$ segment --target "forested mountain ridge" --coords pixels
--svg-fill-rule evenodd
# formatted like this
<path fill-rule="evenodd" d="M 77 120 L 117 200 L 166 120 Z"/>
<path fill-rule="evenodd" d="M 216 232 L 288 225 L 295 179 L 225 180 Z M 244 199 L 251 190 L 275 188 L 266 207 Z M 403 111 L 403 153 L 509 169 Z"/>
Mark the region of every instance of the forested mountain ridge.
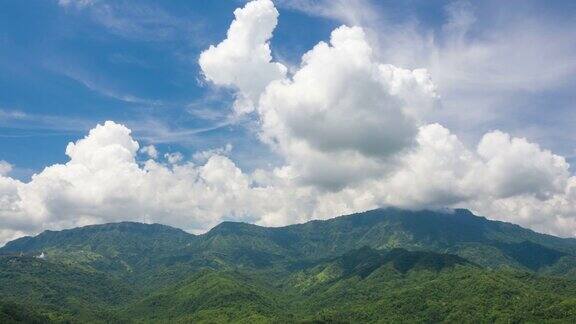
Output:
<path fill-rule="evenodd" d="M 126 222 L 91 226 L 61 231 L 46 231 L 35 237 L 26 237 L 10 242 L 0 249 L 0 302 L 21 310 L 30 309 L 30 314 L 17 313 L 11 317 L 42 319 L 49 321 L 129 322 L 166 321 L 238 321 L 255 322 L 317 320 L 350 322 L 386 320 L 391 321 L 471 321 L 482 313 L 482 321 L 511 320 L 576 319 L 576 241 L 537 233 L 509 223 L 499 222 L 476 216 L 466 210 L 442 211 L 410 211 L 393 208 L 386 208 L 325 220 L 274 228 L 268 228 L 244 223 L 224 222 L 203 235 L 194 235 L 169 226 Z M 414 312 L 403 314 L 402 309 L 415 308 Z M 533 313 L 532 308 L 538 306 L 540 311 Z"/>
<path fill-rule="evenodd" d="M 461 209 L 450 212 L 436 211 L 410 211 L 392 208 L 386 208 L 325 220 L 274 228 L 268 228 L 244 223 L 224 222 L 202 235 L 193 235 L 172 227 L 155 224 L 150 225 L 130 222 L 89 226 L 56 232 L 47 231 L 35 237 L 26 237 L 10 242 L 0 249 L 0 253 L 45 253 L 49 256 L 58 254 L 62 257 L 73 256 L 77 260 L 95 258 L 102 260 L 121 260 L 124 265 L 150 265 L 201 259 L 207 257 L 221 258 L 227 261 L 257 266 L 266 266 L 276 262 L 309 261 L 341 255 L 347 251 L 365 246 L 380 249 L 402 248 L 456 254 L 480 265 L 493 268 L 504 266 L 534 271 L 554 271 L 559 274 L 561 266 L 566 271 L 576 264 L 576 240 L 559 238 L 534 232 L 509 223 L 488 220 Z"/>

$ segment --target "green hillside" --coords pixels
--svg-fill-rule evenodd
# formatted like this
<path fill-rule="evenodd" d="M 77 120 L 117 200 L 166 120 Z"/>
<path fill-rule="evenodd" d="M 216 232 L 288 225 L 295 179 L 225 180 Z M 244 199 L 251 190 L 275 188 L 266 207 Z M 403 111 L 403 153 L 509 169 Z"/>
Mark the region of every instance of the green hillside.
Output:
<path fill-rule="evenodd" d="M 286 315 L 285 306 L 289 299 L 284 297 L 279 291 L 253 276 L 232 271 L 203 270 L 192 275 L 175 286 L 163 289 L 129 306 L 126 314 L 137 321 L 148 322 L 166 321 L 189 322 L 213 321 L 218 322 L 244 322 L 249 323 L 270 321 L 283 319 Z"/>
<path fill-rule="evenodd" d="M 267 228 L 241 223 L 223 223 L 204 235 L 198 237 L 197 244 L 190 247 L 190 252 L 210 251 L 232 262 L 260 266 L 269 266 L 281 262 L 306 262 L 343 254 L 347 251 L 365 246 L 380 249 L 400 248 L 456 254 L 482 266 L 493 268 L 510 267 L 518 269 L 558 275 L 576 275 L 576 240 L 559 238 L 534 232 L 509 223 L 491 221 L 474 215 L 466 210 L 457 210 L 453 212 L 425 211 L 411 211 L 390 208 L 375 210 L 353 215 L 339 217 L 325 221 L 312 221 L 307 223 L 278 228 Z"/>
<path fill-rule="evenodd" d="M 207 270 L 197 273 L 175 287 L 169 287 L 129 306 L 126 315 L 136 321 L 147 322 L 167 321 L 174 322 L 236 322 L 255 323 L 305 321 L 347 322 L 351 323 L 385 321 L 436 322 L 443 321 L 454 322 L 496 322 L 540 321 L 544 319 L 568 321 L 576 320 L 576 282 L 559 278 L 545 278 L 522 272 L 485 270 L 457 256 L 427 252 L 414 252 L 398 249 L 385 252 L 362 247 L 347 254 L 294 273 L 279 281 L 259 275 L 236 271 L 219 271 Z"/>
<path fill-rule="evenodd" d="M 33 310 L 28 304 L 24 306 L 13 302 L 0 302 L 0 323 L 11 324 L 22 323 L 37 324 L 49 322 L 51 320 L 47 317 L 39 314 L 37 310 Z"/>
<path fill-rule="evenodd" d="M 559 278 L 546 278 L 523 272 L 500 270 L 486 270 L 455 256 L 425 252 L 409 252 L 405 250 L 396 250 L 386 253 L 368 249 L 359 249 L 339 258 L 294 275 L 288 285 L 297 288 L 304 297 L 298 308 L 307 308 L 304 319 L 343 322 L 455 322 L 533 322 L 545 320 L 576 321 L 576 282 Z M 366 262 L 367 258 L 375 261 Z"/>
<path fill-rule="evenodd" d="M 576 322 L 576 241 L 536 233 L 512 224 L 487 220 L 465 210 L 447 211 L 410 211 L 388 208 L 326 220 L 275 228 L 268 228 L 242 223 L 224 222 L 203 235 L 193 235 L 172 227 L 155 224 L 124 223 L 97 225 L 61 231 L 47 231 L 37 236 L 18 239 L 0 249 L 0 322 L 241 322 L 252 323 L 314 321 L 349 322 L 439 322 L 539 322 L 545 320 L 567 322 Z"/>
<path fill-rule="evenodd" d="M 58 262 L 53 262 L 31 257 L 3 256 L 0 260 L 0 300 L 18 303 L 26 307 L 55 320 L 61 320 L 73 318 L 93 319 L 100 318 L 116 318 L 111 309 L 115 306 L 129 301 L 134 297 L 132 288 L 108 274 Z"/>

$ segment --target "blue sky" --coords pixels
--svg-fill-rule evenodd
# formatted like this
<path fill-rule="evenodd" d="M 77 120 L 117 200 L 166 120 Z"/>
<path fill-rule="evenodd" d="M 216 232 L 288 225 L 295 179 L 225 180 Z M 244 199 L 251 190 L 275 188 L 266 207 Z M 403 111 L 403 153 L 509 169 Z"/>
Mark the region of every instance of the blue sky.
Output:
<path fill-rule="evenodd" d="M 3 1 L 0 10 L 0 121 L 0 156 L 17 167 L 15 175 L 24 178 L 48 165 L 66 160 L 63 150 L 67 143 L 82 137 L 91 128 L 101 121 L 112 120 L 125 123 L 143 143 L 153 143 L 168 151 L 176 150 L 190 154 L 194 151 L 233 143 L 237 154 L 242 156 L 244 146 L 260 145 L 243 126 L 225 123 L 231 101 L 229 92 L 214 89 L 202 82 L 197 60 L 201 50 L 225 36 L 233 11 L 242 2 L 226 1 L 113 1 L 86 6 L 62 6 L 55 1 Z M 291 9 L 285 13 L 276 33 L 275 50 L 286 60 L 297 62 L 300 55 L 318 41 L 327 37 L 337 22 L 310 16 Z M 246 162 L 247 167 L 260 161 L 238 160 Z M 262 158 L 266 160 L 265 148 L 261 147 Z"/>
<path fill-rule="evenodd" d="M 576 1 L 357 0 L 200 0 L 192 1 L 56 0 L 0 1 L 0 242 L 43 230 L 125 220 L 166 223 L 193 232 L 203 232 L 223 220 L 239 220 L 273 227 L 391 205 L 408 208 L 467 208 L 484 215 L 560 236 L 576 236 L 576 132 Z"/>
<path fill-rule="evenodd" d="M 67 160 L 62 149 L 68 142 L 80 138 L 97 123 L 108 119 L 126 123 L 142 143 L 154 143 L 166 151 L 178 150 L 190 154 L 196 150 L 232 143 L 239 162 L 249 169 L 274 161 L 269 152 L 242 124 L 227 124 L 226 119 L 231 101 L 229 92 L 212 88 L 201 81 L 197 58 L 200 51 L 224 37 L 233 12 L 243 1 L 97 1 L 90 5 L 59 5 L 58 1 L 7 1 L 0 3 L 0 157 L 16 166 L 15 177 L 24 178 L 50 164 Z M 573 123 L 574 77 L 566 77 L 562 84 L 546 89 L 530 89 L 506 99 L 506 111 L 477 126 L 460 125 L 468 121 L 451 121 L 453 130 L 470 134 L 470 141 L 477 141 L 477 133 L 494 128 L 502 128 L 538 141 L 570 158 L 573 154 L 571 128 Z M 301 55 L 319 41 L 327 39 L 331 30 L 350 19 L 298 8 L 299 1 L 285 1 L 277 5 L 282 16 L 271 43 L 274 57 L 297 66 Z M 375 1 L 371 6 L 373 18 L 356 18 L 360 24 L 366 21 L 384 30 L 409 21 L 416 21 L 418 30 L 438 33 L 445 21 L 447 1 Z M 538 13 L 539 18 L 550 23 L 573 20 L 576 7 L 573 1 L 523 2 L 483 2 L 474 6 L 478 19 L 476 29 L 481 31 L 490 28 L 491 20 Z M 243 151 L 257 146 L 258 158 Z M 558 127 L 564 130 L 570 134 L 558 134 Z M 325 4 L 321 1 L 310 1 L 319 6 Z M 534 44 L 535 47 L 545 48 L 547 44 Z M 356 6 L 362 1 L 348 1 Z"/>

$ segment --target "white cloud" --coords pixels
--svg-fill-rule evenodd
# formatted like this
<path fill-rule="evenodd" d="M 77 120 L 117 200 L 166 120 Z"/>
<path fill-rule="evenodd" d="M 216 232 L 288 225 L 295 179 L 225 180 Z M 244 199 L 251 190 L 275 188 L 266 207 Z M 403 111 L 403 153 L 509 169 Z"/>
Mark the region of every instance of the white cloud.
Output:
<path fill-rule="evenodd" d="M 515 201 L 539 201 L 545 205 L 556 199 L 567 199 L 565 205 L 574 205 L 573 201 L 564 196 L 571 179 L 565 159 L 521 138 L 515 138 L 498 131 L 484 135 L 475 151 L 468 150 L 462 142 L 446 128 L 437 124 L 426 125 L 426 121 L 435 119 L 433 109 L 438 96 L 426 70 L 419 69 L 411 71 L 379 63 L 364 31 L 356 27 L 340 27 L 333 32 L 329 44 L 322 42 L 304 55 L 301 66 L 292 77 L 273 80 L 261 95 L 258 105 L 262 139 L 284 156 L 286 165 L 261 178 L 278 186 L 271 178 L 280 177 L 292 187 L 307 188 L 314 197 L 309 214 L 320 217 L 387 204 L 409 207 L 471 206 L 478 211 L 491 211 L 497 219 L 502 211 L 515 213 L 510 206 L 520 207 Z M 457 60 L 462 68 L 483 69 L 481 73 L 470 79 L 461 79 L 452 85 L 462 86 L 461 81 L 484 82 L 478 75 L 491 71 L 488 60 L 507 52 L 493 43 L 483 47 L 468 43 L 467 33 L 476 20 L 469 3 L 459 2 L 447 7 L 448 21 L 443 28 L 447 36 L 441 43 L 420 34 L 410 25 L 382 36 L 391 47 L 382 56 L 412 66 L 416 63 L 437 67 L 444 54 L 465 54 Z M 373 19 L 363 1 L 355 1 L 352 7 L 355 15 L 340 15 L 341 20 Z M 549 220 L 544 230 L 558 232 L 557 209 L 551 208 L 546 215 Z M 267 224 L 286 221 L 283 214 L 270 214 L 262 221 Z M 321 15 L 339 17 L 339 2 L 334 2 L 332 11 L 320 11 Z M 518 223 L 531 226 L 537 213 L 518 212 L 535 216 L 516 219 Z M 318 10 L 310 2 L 300 1 L 295 4 L 306 10 Z M 455 61 L 445 61 L 440 73 L 443 78 L 447 70 Z M 508 49 L 523 48 L 522 44 L 502 42 Z M 505 72 L 510 62 L 497 59 Z M 258 69 L 270 63 L 268 58 L 253 68 Z M 500 212 L 492 206 L 506 206 Z M 328 187 L 332 192 L 317 191 Z"/>
<path fill-rule="evenodd" d="M 510 138 L 502 133 L 490 133 L 478 148 L 479 153 L 467 150 L 461 142 L 444 127 L 434 124 L 420 127 L 415 150 L 400 157 L 394 172 L 373 177 L 361 183 L 351 184 L 337 191 L 327 192 L 313 186 L 300 185 L 289 166 L 268 171 L 259 169 L 253 174 L 243 173 L 230 159 L 215 152 L 205 155 L 206 163 L 199 165 L 188 163 L 166 165 L 149 160 L 141 167 L 135 159 L 139 146 L 131 137 L 127 127 L 108 121 L 90 131 L 88 136 L 68 145 L 66 152 L 70 159 L 67 163 L 49 166 L 26 183 L 0 176 L 0 219 L 3 225 L 0 240 L 49 229 L 65 228 L 89 224 L 127 220 L 165 223 L 192 231 L 204 231 L 225 219 L 243 220 L 266 225 L 280 225 L 320 218 L 387 205 L 393 205 L 414 208 L 427 207 L 466 206 L 500 219 L 508 220 L 543 231 L 572 236 L 576 230 L 575 213 L 576 179 L 567 175 L 567 165 L 562 159 L 522 139 Z M 517 169 L 535 179 L 549 179 L 549 174 L 557 174 L 555 181 L 541 181 L 542 188 L 531 181 L 515 182 L 505 178 L 494 188 L 490 174 L 501 174 L 499 160 L 514 157 L 502 170 Z M 501 195 L 500 188 L 512 187 L 518 194 L 509 197 Z M 490 138 L 495 134 L 504 138 L 501 143 Z M 530 163 L 520 157 L 527 152 L 531 156 Z M 492 144 L 498 145 L 497 151 L 489 152 Z"/>
<path fill-rule="evenodd" d="M 220 86 L 235 86 L 239 98 L 249 98 L 255 106 L 261 138 L 285 159 L 285 164 L 275 168 L 245 173 L 227 156 L 232 146 L 193 154 L 194 163 L 186 161 L 179 153 L 166 154 L 169 164 L 148 160 L 142 167 L 135 158 L 140 147 L 125 126 L 110 121 L 96 127 L 85 137 L 67 146 L 68 163 L 49 166 L 26 182 L 15 180 L 0 171 L 0 241 L 49 228 L 53 229 L 124 220 L 151 221 L 177 226 L 190 231 L 204 231 L 225 219 L 243 220 L 264 225 L 282 225 L 390 205 L 412 208 L 467 207 L 493 218 L 509 221 L 541 231 L 568 236 L 576 236 L 576 177 L 571 175 L 565 159 L 527 140 L 497 130 L 485 134 L 474 149 L 470 149 L 446 127 L 432 122 L 438 96 L 429 74 L 423 69 L 409 70 L 382 63 L 377 59 L 364 30 L 357 27 L 340 27 L 333 32 L 329 43 L 321 42 L 304 55 L 301 66 L 290 77 L 272 61 L 268 44 L 278 15 L 270 1 L 258 0 L 235 12 L 236 17 L 225 41 L 205 52 L 200 60 L 207 78 Z M 460 17 L 446 28 L 462 28 L 474 20 Z M 256 71 L 259 81 L 253 84 L 244 64 Z M 151 154 L 149 148 L 143 148 L 144 153 Z M 256 22 L 264 25 L 256 29 Z"/>
<path fill-rule="evenodd" d="M 123 38 L 135 41 L 159 42 L 172 41 L 179 39 L 192 43 L 204 44 L 201 27 L 203 23 L 202 18 L 198 16 L 193 19 L 185 19 L 166 10 L 160 5 L 147 1 L 113 1 L 91 0 L 58 0 L 58 5 L 71 14 L 80 14 L 104 28 L 110 33 Z M 115 95 L 112 90 L 110 95 Z M 126 99 L 131 100 L 129 95 Z"/>
<path fill-rule="evenodd" d="M 259 111 L 262 122 L 262 137 L 286 157 L 289 165 L 297 172 L 304 183 L 311 183 L 332 189 L 385 172 L 388 168 L 392 157 L 413 145 L 421 112 L 411 104 L 409 96 L 405 96 L 407 86 L 415 89 L 411 94 L 414 101 L 427 102 L 417 108 L 431 106 L 435 96 L 432 88 L 423 89 L 430 84 L 429 78 L 416 79 L 418 74 L 427 75 L 425 71 L 410 71 L 379 63 L 373 60 L 372 51 L 365 39 L 363 31 L 359 28 L 340 27 L 332 33 L 330 44 L 320 43 L 312 50 L 304 55 L 301 69 L 296 72 L 291 80 L 284 80 L 271 83 L 261 98 Z"/>
<path fill-rule="evenodd" d="M 233 87 L 240 91 L 234 107 L 237 113 L 241 114 L 253 111 L 253 106 L 267 85 L 274 80 L 283 78 L 287 71 L 286 67 L 279 63 L 272 62 L 271 51 L 268 42 L 277 23 L 278 13 L 271 0 L 257 0 L 248 3 L 245 7 L 234 11 L 235 18 L 228 31 L 226 39 L 216 46 L 212 46 L 200 55 L 199 63 L 207 80 L 211 81 L 220 86 Z"/>
<path fill-rule="evenodd" d="M 147 145 L 149 146 L 145 146 L 140 149 L 140 152 L 146 154 L 149 158 L 154 159 L 156 159 L 158 156 L 158 151 L 154 145 Z"/>
<path fill-rule="evenodd" d="M 62 62 L 55 62 L 51 68 L 57 73 L 62 74 L 86 87 L 86 88 L 103 96 L 107 97 L 130 104 L 135 104 L 149 106 L 162 106 L 163 104 L 161 101 L 138 97 L 131 94 L 116 90 L 111 88 L 103 82 L 94 81 L 90 75 L 80 69 L 76 69 L 69 65 L 63 66 Z"/>
<path fill-rule="evenodd" d="M 405 207 L 439 207 L 448 206 L 468 199 L 477 194 L 476 187 L 478 176 L 477 172 L 482 169 L 482 164 L 472 152 L 468 151 L 455 135 L 451 134 L 449 130 L 438 124 L 432 124 L 421 127 L 417 139 L 418 145 L 416 149 L 402 158 L 401 167 L 387 179 L 379 179 L 382 193 L 385 203 Z"/>
<path fill-rule="evenodd" d="M 217 155 L 226 156 L 230 154 L 232 150 L 233 146 L 229 143 L 223 147 L 197 152 L 192 157 L 194 161 L 198 162 L 203 163 L 210 159 L 213 156 Z"/>
<path fill-rule="evenodd" d="M 211 156 L 201 167 L 188 163 L 166 166 L 149 159 L 142 168 L 135 159 L 139 146 L 130 136 L 130 130 L 123 126 L 112 122 L 107 122 L 91 130 L 88 136 L 68 145 L 66 153 L 70 159 L 66 164 L 55 164 L 34 175 L 30 182 L 25 183 L 0 175 L 0 218 L 2 225 L 2 236 L 0 240 L 24 233 L 34 233 L 47 228 L 64 228 L 90 224 L 124 220 L 151 221 L 175 225 L 192 231 L 205 230 L 216 224 L 224 217 L 251 220 L 244 205 L 250 202 L 250 179 L 237 168 L 228 158 L 217 155 Z"/>
<path fill-rule="evenodd" d="M 180 162 L 184 159 L 184 156 L 179 152 L 174 152 L 170 153 L 166 153 L 164 156 L 168 163 L 172 164 L 176 164 Z"/>
<path fill-rule="evenodd" d="M 576 61 L 573 54 L 576 49 L 573 42 L 568 41 L 575 35 L 573 21 L 558 21 L 551 16 L 542 14 L 541 7 L 530 4 L 520 8 L 512 3 L 503 3 L 496 1 L 474 2 L 460 0 L 447 2 L 444 9 L 446 20 L 435 32 L 425 22 L 417 20 L 414 15 L 392 16 L 399 13 L 392 10 L 382 10 L 377 1 L 322 1 L 299 0 L 280 2 L 284 5 L 315 15 L 327 17 L 349 24 L 362 25 L 366 30 L 378 56 L 392 64 L 404 66 L 427 66 L 443 94 L 466 90 L 485 94 L 486 88 L 499 92 L 549 89 L 565 82 L 576 68 Z M 547 69 L 536 71 L 532 68 L 542 62 L 550 64 Z M 536 46 L 547 43 L 548 47 Z"/>
<path fill-rule="evenodd" d="M 74 6 L 77 8 L 83 8 L 91 5 L 95 3 L 97 0 L 58 0 L 58 4 L 63 7 L 69 7 Z"/>
<path fill-rule="evenodd" d="M 378 18 L 377 12 L 370 4 L 370 0 L 278 0 L 276 2 L 279 6 L 290 9 L 304 12 L 311 15 L 338 20 L 351 25 L 360 25 L 367 21 L 371 21 Z"/>
<path fill-rule="evenodd" d="M 0 176 L 5 176 L 9 174 L 12 170 L 12 165 L 6 161 L 2 160 L 0 160 Z"/>
<path fill-rule="evenodd" d="M 235 11 L 236 18 L 229 29 L 227 39 L 216 47 L 212 46 L 200 56 L 199 63 L 208 80 L 222 86 L 237 86 L 240 98 L 249 98 L 250 103 L 258 102 L 258 113 L 262 122 L 261 137 L 284 156 L 301 183 L 314 184 L 333 190 L 341 188 L 345 184 L 363 179 L 386 171 L 389 167 L 386 162 L 388 158 L 412 145 L 421 119 L 433 105 L 436 96 L 434 87 L 427 72 L 423 69 L 410 71 L 377 62 L 361 28 L 343 26 L 333 31 L 329 44 L 321 42 L 303 56 L 302 65 L 291 78 L 285 78 L 285 69 L 278 63 L 272 62 L 268 42 L 276 25 L 277 12 L 270 1 L 252 1 L 242 9 Z M 254 22 L 264 20 L 259 29 L 254 30 Z M 256 79 L 258 86 L 253 86 Z"/>
<path fill-rule="evenodd" d="M 565 159 L 540 148 L 537 144 L 531 143 L 523 138 L 511 138 L 508 134 L 498 131 L 484 135 L 478 147 L 478 154 L 486 162 L 487 172 L 482 177 L 485 183 L 496 196 L 504 198 L 526 194 L 532 194 L 544 198 L 549 197 L 556 193 L 563 192 L 566 187 L 569 176 L 569 166 Z"/>
<path fill-rule="evenodd" d="M 480 142 L 476 152 L 468 150 L 449 130 L 437 124 L 421 127 L 418 138 L 418 149 L 405 156 L 402 167 L 386 182 L 394 186 L 393 191 L 402 192 L 395 195 L 396 200 L 390 203 L 411 206 L 443 206 L 470 201 L 485 201 L 503 199 L 511 197 L 530 196 L 544 201 L 565 191 L 570 180 L 569 166 L 564 158 L 553 154 L 522 138 L 513 138 L 503 132 L 497 131 L 487 133 Z"/>
<path fill-rule="evenodd" d="M 505 129 L 514 134 L 535 140 L 565 155 L 572 155 L 574 138 L 571 134 L 574 106 L 574 85 L 576 81 L 576 23 L 573 10 L 566 10 L 565 4 L 546 5 L 535 0 L 519 6 L 514 2 L 490 1 L 447 1 L 443 14 L 434 14 L 438 19 L 430 20 L 418 3 L 388 2 L 365 0 L 297 0 L 277 2 L 284 6 L 302 11 L 311 15 L 325 17 L 349 24 L 363 26 L 379 60 L 405 68 L 426 67 L 431 74 L 442 96 L 442 108 L 433 115 L 433 121 L 447 126 L 469 143 L 477 141 L 487 129 Z"/>
<path fill-rule="evenodd" d="M 71 133 L 82 133 L 89 129 L 94 124 L 88 120 L 64 116 L 47 115 L 37 114 L 31 114 L 16 110 L 5 110 L 0 108 L 0 124 L 2 127 L 14 129 L 25 130 L 33 134 L 60 133 L 64 132 Z"/>

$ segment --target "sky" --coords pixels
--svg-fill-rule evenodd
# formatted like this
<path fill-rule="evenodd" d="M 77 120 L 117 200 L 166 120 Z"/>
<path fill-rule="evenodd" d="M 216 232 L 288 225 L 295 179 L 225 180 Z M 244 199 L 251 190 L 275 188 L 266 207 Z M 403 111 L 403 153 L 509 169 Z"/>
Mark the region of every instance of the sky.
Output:
<path fill-rule="evenodd" d="M 563 237 L 576 237 L 576 159 L 573 126 L 576 119 L 576 4 L 572 1 L 498 1 L 252 0 L 142 1 L 104 0 L 0 0 L 0 244 L 20 236 L 91 224 L 122 221 L 157 222 L 200 234 L 224 220 L 242 221 L 267 226 L 279 226 L 387 206 L 417 209 L 467 208 L 478 214 Z"/>

